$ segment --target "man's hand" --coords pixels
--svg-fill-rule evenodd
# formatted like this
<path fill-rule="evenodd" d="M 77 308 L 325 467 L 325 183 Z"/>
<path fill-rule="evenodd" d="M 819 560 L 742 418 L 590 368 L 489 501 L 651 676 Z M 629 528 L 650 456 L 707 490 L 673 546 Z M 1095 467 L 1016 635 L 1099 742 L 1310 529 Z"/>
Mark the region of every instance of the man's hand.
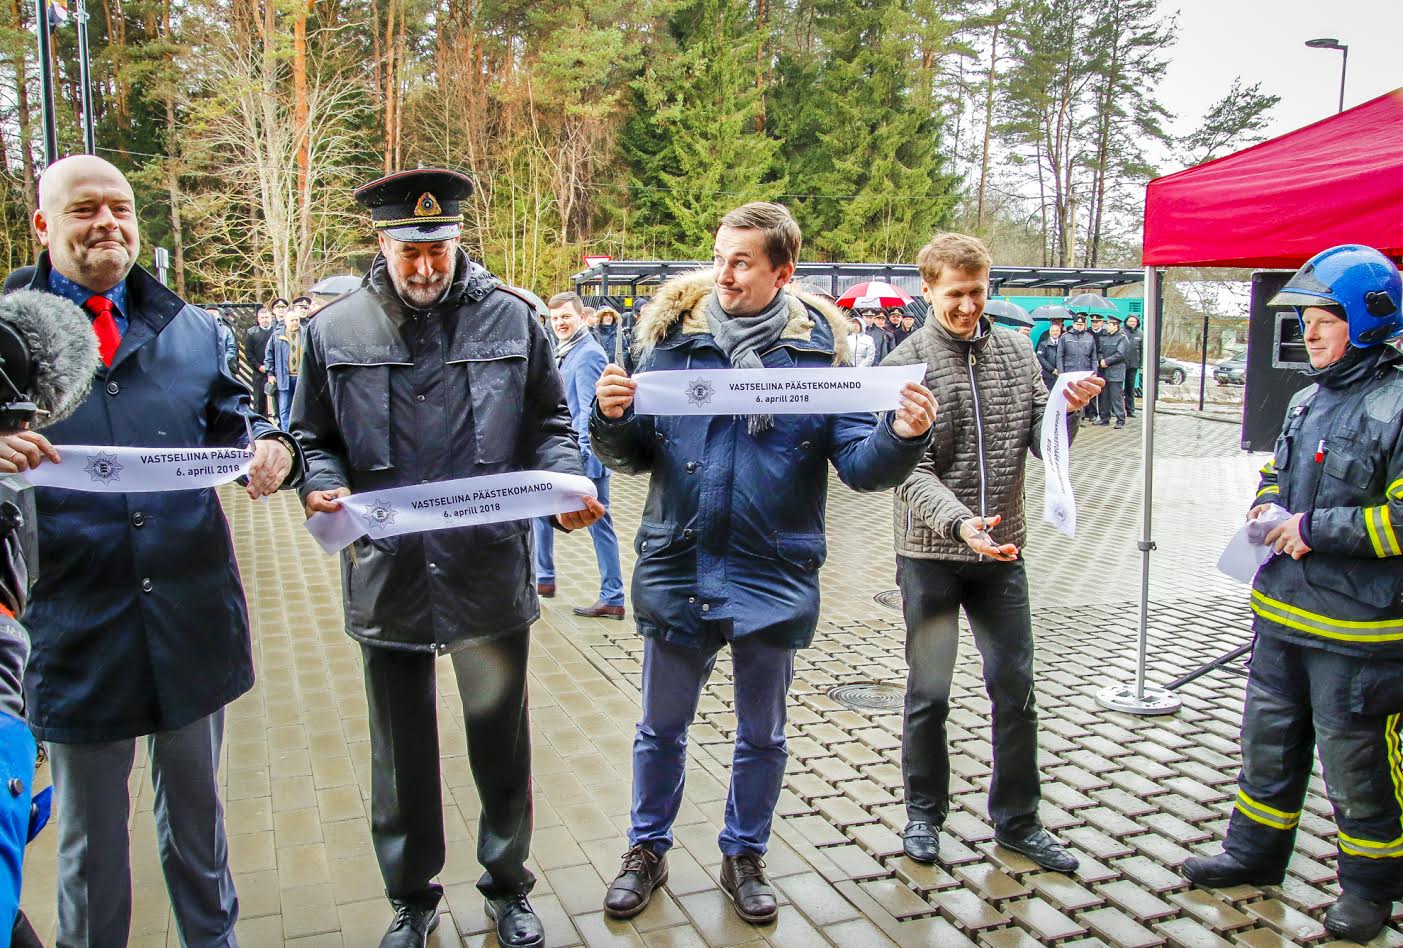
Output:
<path fill-rule="evenodd" d="M 562 528 L 568 531 L 589 527 L 603 517 L 607 513 L 606 509 L 596 498 L 584 497 L 585 508 L 579 511 L 567 512 L 555 515 L 556 520 Z"/>
<path fill-rule="evenodd" d="M 633 403 L 637 385 L 619 365 L 611 363 L 604 370 L 596 384 L 596 397 L 601 412 L 607 419 L 618 420 Z"/>
<path fill-rule="evenodd" d="M 1275 505 L 1274 503 L 1263 503 L 1255 506 L 1249 510 L 1246 519 L 1250 521 L 1257 519 L 1271 507 Z"/>
<path fill-rule="evenodd" d="M 989 517 L 972 517 L 961 522 L 959 532 L 961 539 L 976 553 L 1000 561 L 1008 562 L 1016 559 L 1020 550 L 1013 544 L 996 545 L 988 532 L 1003 520 L 1000 514 Z"/>
<path fill-rule="evenodd" d="M 914 439 L 922 436 L 933 426 L 938 410 L 938 401 L 931 391 L 920 383 L 908 382 L 902 387 L 899 406 L 893 419 L 893 427 L 897 435 L 906 439 Z"/>
<path fill-rule="evenodd" d="M 1066 397 L 1068 411 L 1079 411 L 1092 401 L 1104 388 L 1104 379 L 1094 376 L 1069 384 L 1066 389 Z"/>
<path fill-rule="evenodd" d="M 1289 555 L 1297 561 L 1302 558 L 1312 550 L 1301 537 L 1300 528 L 1304 513 L 1298 513 L 1269 532 L 1264 540 L 1265 544 L 1274 548 L 1276 552 Z"/>
<path fill-rule="evenodd" d="M 246 491 L 251 498 L 255 499 L 275 493 L 282 485 L 291 469 L 294 459 L 293 450 L 278 438 L 258 439 L 252 445 L 254 460 L 249 470 Z"/>
<path fill-rule="evenodd" d="M 42 434 L 32 431 L 22 431 L 15 434 L 0 437 L 0 475 L 16 473 L 35 468 L 45 460 L 58 464 L 61 460 L 61 456 L 55 447 Z"/>
<path fill-rule="evenodd" d="M 316 513 L 325 512 L 329 513 L 339 511 L 342 506 L 338 498 L 346 496 L 351 493 L 348 487 L 340 487 L 331 490 L 310 492 L 307 496 L 305 503 L 305 515 L 309 518 Z"/>

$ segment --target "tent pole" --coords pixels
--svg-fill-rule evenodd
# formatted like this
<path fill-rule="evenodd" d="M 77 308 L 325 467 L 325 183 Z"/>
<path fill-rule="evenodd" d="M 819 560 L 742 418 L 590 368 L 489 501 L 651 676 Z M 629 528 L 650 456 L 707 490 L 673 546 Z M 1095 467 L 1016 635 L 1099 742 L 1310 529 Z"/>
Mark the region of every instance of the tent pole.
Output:
<path fill-rule="evenodd" d="M 1172 714 L 1182 703 L 1176 694 L 1146 684 L 1150 566 L 1150 555 L 1156 547 L 1152 537 L 1153 515 L 1153 471 L 1155 411 L 1157 402 L 1160 329 L 1162 318 L 1162 296 L 1160 288 L 1160 272 L 1152 267 L 1145 267 L 1145 296 L 1144 367 L 1148 370 L 1144 382 L 1145 399 L 1142 411 L 1142 457 L 1143 477 L 1141 534 L 1137 545 L 1141 555 L 1141 579 L 1138 618 L 1138 644 L 1135 683 L 1111 685 L 1098 691 L 1096 701 L 1104 708 L 1140 715 Z"/>

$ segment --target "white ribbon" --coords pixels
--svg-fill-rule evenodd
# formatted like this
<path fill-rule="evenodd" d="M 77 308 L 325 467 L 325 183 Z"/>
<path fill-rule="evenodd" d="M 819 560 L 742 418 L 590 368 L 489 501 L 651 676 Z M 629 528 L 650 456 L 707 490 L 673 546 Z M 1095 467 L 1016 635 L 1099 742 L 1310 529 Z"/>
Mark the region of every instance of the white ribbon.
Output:
<path fill-rule="evenodd" d="M 225 484 L 247 474 L 254 458 L 252 451 L 241 448 L 168 448 L 68 445 L 57 445 L 62 461 L 57 464 L 47 461 L 21 474 L 30 485 L 102 493 L 127 493 L 203 489 Z"/>
<path fill-rule="evenodd" d="M 341 510 L 316 513 L 304 525 L 327 553 L 334 553 L 363 536 L 378 539 L 412 533 L 541 517 L 585 509 L 584 497 L 598 498 L 594 483 L 583 476 L 537 471 L 527 471 L 459 479 L 353 494 L 340 498 Z"/>
<path fill-rule="evenodd" d="M 665 370 L 645 372 L 634 376 L 637 386 L 633 407 L 636 413 L 647 415 L 688 415 L 823 414 L 890 411 L 899 407 L 900 391 L 907 382 L 922 382 L 926 374 L 925 363 L 911 365 L 862 368 L 798 368 Z"/>
<path fill-rule="evenodd" d="M 1088 371 L 1063 373 L 1059 376 L 1049 396 L 1041 427 L 1041 450 L 1045 474 L 1044 520 L 1068 537 L 1074 537 L 1076 530 L 1076 508 L 1070 476 L 1070 455 L 1066 421 L 1068 411 L 1066 391 L 1070 384 L 1089 378 L 1095 373 Z"/>

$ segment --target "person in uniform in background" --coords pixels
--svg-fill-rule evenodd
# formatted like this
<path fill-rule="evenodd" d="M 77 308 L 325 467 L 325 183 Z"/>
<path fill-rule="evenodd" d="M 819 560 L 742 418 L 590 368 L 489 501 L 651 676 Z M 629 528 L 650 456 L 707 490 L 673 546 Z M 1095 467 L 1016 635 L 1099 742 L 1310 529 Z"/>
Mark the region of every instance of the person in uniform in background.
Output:
<path fill-rule="evenodd" d="M 1337 827 L 1339 898 L 1324 915 L 1324 925 L 1333 936 L 1362 943 L 1376 938 L 1403 894 L 1403 355 L 1385 343 L 1403 333 L 1403 285 L 1395 265 L 1373 248 L 1345 244 L 1315 255 L 1268 304 L 1296 308 L 1315 382 L 1293 396 L 1272 456 L 1262 469 L 1249 520 L 1281 508 L 1290 515 L 1264 538 L 1277 553 L 1256 572 L 1251 595 L 1256 637 L 1242 719 L 1242 768 L 1222 853 L 1187 859 L 1181 870 L 1190 881 L 1208 887 L 1282 884 L 1318 751 Z"/>
<path fill-rule="evenodd" d="M 340 509 L 339 497 L 360 492 L 529 470 L 581 475 L 580 454 L 549 343 L 529 299 L 501 283 L 461 250 L 462 203 L 471 193 L 471 179 L 451 170 L 425 169 L 388 175 L 356 190 L 379 232 L 379 248 L 363 286 L 327 305 L 307 327 L 303 369 L 293 404 L 291 427 L 307 452 L 309 474 L 301 492 L 308 516 Z M 361 538 L 341 553 L 346 632 L 360 644 L 368 703 L 371 752 L 371 836 L 394 916 L 381 948 L 423 948 L 437 923 L 445 849 L 434 660 L 449 654 L 462 701 L 470 765 L 481 804 L 476 853 L 484 872 L 477 885 L 503 948 L 536 948 L 544 943 L 544 930 L 527 897 L 536 879 L 526 866 L 532 831 L 530 734 L 526 689 L 529 631 L 540 612 L 531 572 L 528 522 L 510 521 L 376 539 Z M 605 513 L 591 498 L 584 510 L 556 516 L 562 529 L 586 528 Z"/>
<path fill-rule="evenodd" d="M 1143 333 L 1139 327 L 1141 322 L 1136 314 L 1129 314 L 1124 321 L 1123 333 L 1130 344 L 1130 361 L 1127 365 L 1127 375 L 1124 387 L 1124 400 L 1127 419 L 1135 416 L 1135 401 L 1139 387 L 1139 376 L 1143 358 Z"/>
<path fill-rule="evenodd" d="M 1059 339 L 1064 334 L 1061 320 L 1050 322 L 1047 330 L 1039 341 L 1035 351 L 1041 370 L 1044 383 L 1049 391 L 1054 387 L 1059 370 L 1059 353 L 1058 349 Z"/>
<path fill-rule="evenodd" d="M 1107 318 L 1108 326 L 1101 336 L 1099 343 L 1099 366 L 1101 375 L 1106 384 L 1098 400 L 1101 410 L 1100 426 L 1110 425 L 1110 417 L 1115 416 L 1115 429 L 1122 429 L 1125 425 L 1125 412 L 1123 392 L 1129 362 L 1132 356 L 1130 343 L 1121 330 L 1121 321 L 1119 315 L 1112 315 Z"/>

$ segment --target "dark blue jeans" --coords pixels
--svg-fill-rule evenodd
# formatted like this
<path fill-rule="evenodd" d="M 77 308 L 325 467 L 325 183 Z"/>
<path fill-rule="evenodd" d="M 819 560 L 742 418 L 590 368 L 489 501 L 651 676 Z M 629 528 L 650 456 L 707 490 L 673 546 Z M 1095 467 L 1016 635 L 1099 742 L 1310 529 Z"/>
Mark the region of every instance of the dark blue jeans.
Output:
<path fill-rule="evenodd" d="M 625 602 L 618 541 L 610 512 L 588 528 L 594 545 L 597 563 L 601 578 L 600 601 L 610 606 L 623 606 Z M 537 518 L 533 522 L 535 577 L 537 583 L 554 584 L 556 577 L 554 561 L 554 529 L 549 518 Z M 607 471 L 601 478 L 591 478 L 597 489 L 599 502 L 607 508 L 610 504 L 609 477 Z"/>
<path fill-rule="evenodd" d="M 785 734 L 787 692 L 792 682 L 795 650 L 772 645 L 755 635 L 732 640 L 734 706 L 737 718 L 737 732 L 724 827 L 717 838 L 722 855 L 765 854 L 775 809 L 782 786 L 787 757 Z M 706 647 L 697 649 L 671 644 L 652 637 L 645 639 L 642 686 L 643 716 L 637 727 L 633 753 L 633 796 L 629 845 L 645 844 L 658 853 L 672 846 L 672 827 L 682 800 L 685 773 L 687 730 L 694 717 L 701 694 L 724 642 L 719 636 Z"/>
<path fill-rule="evenodd" d="M 1033 647 L 1027 580 L 1023 562 L 928 560 L 897 556 L 897 580 L 903 596 L 909 676 L 905 710 L 902 761 L 908 819 L 942 825 L 949 811 L 949 759 L 946 731 L 952 678 L 958 647 L 958 618 L 961 607 L 968 616 L 976 645 L 982 655 L 984 679 L 992 707 L 993 774 L 989 790 L 990 815 L 998 832 L 1018 837 L 1041 828 L 1037 813 L 1041 795 L 1037 759 L 1037 721 L 1033 683 Z"/>
<path fill-rule="evenodd" d="M 1317 748 L 1338 828 L 1338 874 L 1342 890 L 1377 902 L 1403 898 L 1403 662 L 1365 659 L 1289 642 L 1269 632 L 1257 637 L 1250 669 L 1242 727 L 1243 764 L 1224 849 L 1240 861 L 1272 872 L 1284 870 L 1290 857 Z"/>

